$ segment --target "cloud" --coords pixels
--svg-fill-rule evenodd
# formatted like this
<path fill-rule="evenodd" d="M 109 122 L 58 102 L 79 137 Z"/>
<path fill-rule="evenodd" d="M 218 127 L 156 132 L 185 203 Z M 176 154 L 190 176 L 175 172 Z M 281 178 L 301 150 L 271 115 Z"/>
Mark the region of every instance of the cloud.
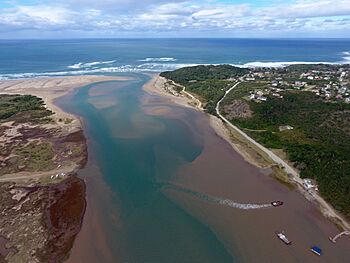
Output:
<path fill-rule="evenodd" d="M 71 25 L 72 18 L 78 13 L 71 10 L 60 7 L 54 6 L 20 6 L 10 9 L 5 9 L 3 13 L 1 11 L 0 22 L 3 26 L 19 28 L 19 29 L 36 28 L 48 28 L 58 26 L 62 26 L 66 27 Z"/>
<path fill-rule="evenodd" d="M 123 13 L 143 10 L 148 7 L 153 6 L 167 4 L 171 1 L 168 0 L 58 0 L 58 2 L 74 9 L 78 6 L 81 7 L 87 7 L 95 9 L 100 9 L 107 13 L 123 12 Z M 179 3 L 184 2 L 187 0 L 172 0 L 171 3 Z"/>
<path fill-rule="evenodd" d="M 150 32 L 161 35 L 165 32 L 186 32 L 193 35 L 212 31 L 214 35 L 219 33 L 225 36 L 230 36 L 237 33 L 261 35 L 265 32 L 274 35 L 281 33 L 288 34 L 288 32 L 330 32 L 334 31 L 350 33 L 350 0 L 322 0 L 318 1 L 298 0 L 288 4 L 276 0 L 275 5 L 271 4 L 263 6 L 256 6 L 252 1 L 237 5 L 227 1 L 222 2 L 213 0 L 200 1 L 194 0 L 181 1 L 151 0 L 102 0 L 98 1 L 92 0 L 58 0 L 53 4 L 50 0 L 46 0 L 45 4 L 29 5 L 13 4 L 13 7 L 0 8 L 0 32 L 10 34 L 26 30 L 42 32 L 75 32 L 94 32 L 98 35 L 111 35 L 126 32 L 131 35 L 135 32 L 139 34 Z"/>
<path fill-rule="evenodd" d="M 323 0 L 317 1 L 304 0 L 300 1 L 297 1 L 292 4 L 286 4 L 273 7 L 264 8 L 258 11 L 257 14 L 262 15 L 268 15 L 276 17 L 295 17 L 299 18 L 312 17 L 339 16 L 346 16 L 350 15 L 350 0 Z"/>

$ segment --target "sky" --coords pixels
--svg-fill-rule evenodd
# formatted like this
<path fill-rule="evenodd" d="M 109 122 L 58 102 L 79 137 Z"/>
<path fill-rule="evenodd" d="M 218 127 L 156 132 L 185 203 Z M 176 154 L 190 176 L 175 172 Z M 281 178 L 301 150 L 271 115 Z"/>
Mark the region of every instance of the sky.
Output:
<path fill-rule="evenodd" d="M 138 38 L 149 37 L 210 37 L 245 38 L 350 38 L 350 0 L 268 0 L 264 1 L 260 0 L 153 0 L 0 0 L 0 39 L 23 38 L 111 38 L 134 37 Z"/>

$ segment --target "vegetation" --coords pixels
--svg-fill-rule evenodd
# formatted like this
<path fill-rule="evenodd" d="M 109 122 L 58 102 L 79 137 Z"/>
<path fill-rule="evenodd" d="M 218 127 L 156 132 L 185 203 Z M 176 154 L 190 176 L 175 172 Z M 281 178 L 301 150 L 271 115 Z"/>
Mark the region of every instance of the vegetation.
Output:
<path fill-rule="evenodd" d="M 28 128 L 22 132 L 18 130 L 18 134 L 14 137 L 5 139 L 5 143 L 0 146 L 0 156 L 6 156 L 0 163 L 0 175 L 19 172 L 20 171 L 47 171 L 54 168 L 54 152 L 52 144 L 43 140 L 34 140 L 28 143 L 28 136 L 30 137 L 30 132 L 37 132 L 41 137 L 49 136 L 49 132 L 39 128 L 32 127 L 29 132 Z M 43 124 L 53 121 L 50 117 L 53 113 L 44 107 L 44 102 L 38 97 L 27 95 L 0 95 L 0 135 L 2 136 L 9 127 L 7 126 L 1 126 L 2 123 L 11 121 L 15 123 L 11 127 L 24 123 L 37 124 Z"/>
<path fill-rule="evenodd" d="M 43 122 L 47 122 L 52 112 L 48 110 L 44 107 L 44 102 L 39 98 L 34 96 L 28 95 L 0 95 L 0 123 L 5 121 L 28 122 L 28 120 L 35 123 L 45 121 Z"/>
<path fill-rule="evenodd" d="M 18 148 L 14 152 L 16 155 L 15 159 L 17 160 L 17 165 L 21 167 L 21 166 L 26 167 L 26 171 L 47 171 L 51 170 L 55 167 L 53 162 L 54 154 L 53 148 L 51 144 L 47 142 L 42 143 L 34 142 L 30 142 L 27 146 Z"/>
<path fill-rule="evenodd" d="M 287 154 L 289 158 L 301 172 L 301 176 L 305 178 L 313 178 L 317 180 L 321 194 L 335 206 L 338 210 L 350 217 L 350 133 L 348 128 L 350 124 L 349 111 L 350 113 L 350 105 L 342 103 L 326 103 L 312 93 L 308 92 L 285 92 L 283 100 L 270 96 L 265 103 L 248 102 L 253 113 L 252 118 L 245 118 L 230 120 L 235 124 L 242 128 L 248 129 L 248 133 L 259 142 L 270 148 L 283 149 Z M 292 130 L 280 131 L 279 127 L 284 125 L 289 125 L 295 128 Z M 262 132 L 254 132 L 254 130 L 267 130 Z M 238 89 L 234 95 L 240 94 Z M 229 104 L 229 99 L 224 102 Z M 244 90 L 246 85 L 242 85 Z"/>
<path fill-rule="evenodd" d="M 186 68 L 182 68 L 171 72 L 165 72 L 161 73 L 161 76 L 171 80 L 186 87 L 186 90 L 199 96 L 203 101 L 205 105 L 205 108 L 208 113 L 215 114 L 215 107 L 218 101 L 224 96 L 225 92 L 232 84 L 231 79 L 237 78 L 242 76 L 248 72 L 248 70 L 228 65 L 222 65 L 218 66 L 199 66 Z"/>

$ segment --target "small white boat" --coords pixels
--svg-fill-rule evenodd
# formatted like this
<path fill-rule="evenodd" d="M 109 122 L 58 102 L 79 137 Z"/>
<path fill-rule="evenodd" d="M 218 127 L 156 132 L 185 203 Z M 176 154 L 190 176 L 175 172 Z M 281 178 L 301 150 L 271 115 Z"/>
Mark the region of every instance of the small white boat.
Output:
<path fill-rule="evenodd" d="M 283 242 L 287 245 L 291 245 L 292 243 L 287 237 L 285 233 L 283 231 L 281 232 L 276 232 L 277 237 Z"/>
<path fill-rule="evenodd" d="M 271 202 L 271 205 L 275 207 L 282 206 L 283 204 L 283 202 L 281 201 L 275 201 Z"/>

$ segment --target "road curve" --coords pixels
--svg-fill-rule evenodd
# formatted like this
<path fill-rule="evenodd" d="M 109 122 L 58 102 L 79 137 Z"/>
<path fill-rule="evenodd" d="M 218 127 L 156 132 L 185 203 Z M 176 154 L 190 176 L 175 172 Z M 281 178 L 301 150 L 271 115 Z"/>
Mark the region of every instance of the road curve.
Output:
<path fill-rule="evenodd" d="M 288 164 L 274 153 L 273 152 L 257 142 L 240 129 L 236 126 L 234 125 L 228 120 L 220 113 L 220 105 L 221 103 L 232 90 L 242 83 L 241 81 L 240 81 L 236 83 L 228 90 L 227 90 L 225 94 L 217 104 L 216 107 L 216 112 L 217 114 L 228 126 L 236 131 L 246 139 L 264 152 L 275 162 L 279 165 L 289 174 L 293 175 L 293 177 L 297 177 L 300 181 L 302 184 L 302 181 L 299 176 L 299 173 L 296 171 Z"/>

